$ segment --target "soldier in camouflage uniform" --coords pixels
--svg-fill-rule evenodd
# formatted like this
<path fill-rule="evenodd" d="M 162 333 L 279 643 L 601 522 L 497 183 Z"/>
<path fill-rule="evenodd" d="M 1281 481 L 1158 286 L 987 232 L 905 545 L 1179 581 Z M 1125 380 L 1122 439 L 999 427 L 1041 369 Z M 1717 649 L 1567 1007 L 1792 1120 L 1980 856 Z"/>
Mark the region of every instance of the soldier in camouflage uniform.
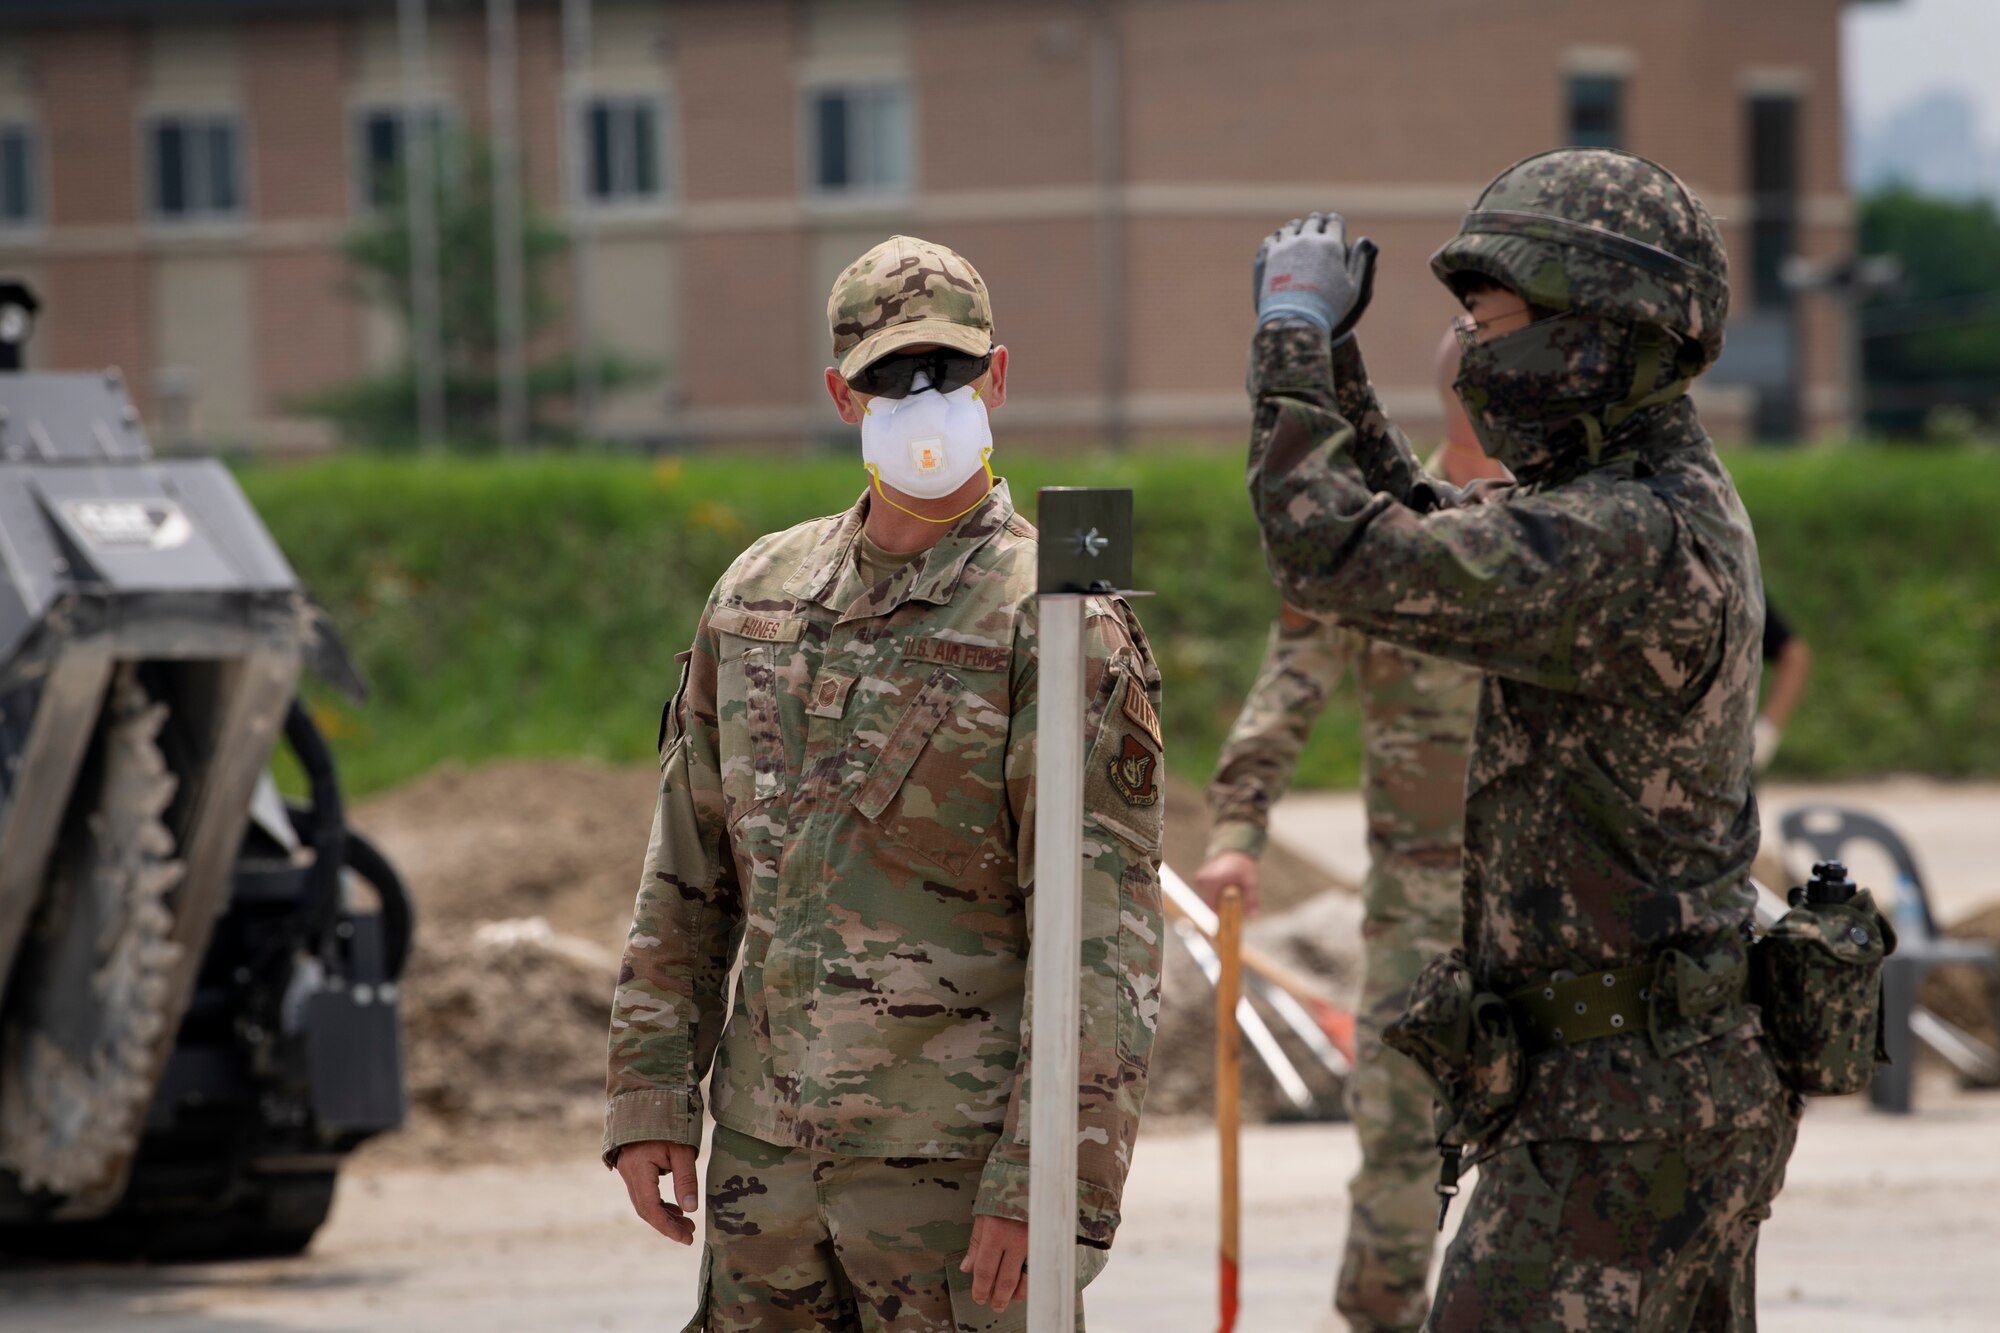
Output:
<path fill-rule="evenodd" d="M 1274 233 L 1259 256 L 1251 381 L 1255 420 L 1247 478 L 1272 570 L 1287 601 L 1392 641 L 1485 671 L 1467 791 L 1463 946 L 1429 966 L 1388 1039 L 1423 1060 L 1443 1095 L 1440 1130 L 1484 1164 L 1427 1326 L 1438 1331 L 1754 1329 L 1754 1245 L 1793 1145 L 1797 1122 L 1747 998 L 1748 871 L 1759 833 L 1749 773 L 1763 606 L 1749 519 L 1683 391 L 1721 350 L 1727 266 L 1713 220 L 1682 182 L 1652 162 L 1607 150 L 1562 150 L 1517 163 L 1490 185 L 1432 266 L 1467 305 L 1459 388 L 1485 446 L 1518 480 L 1457 490 L 1427 478 L 1383 419 L 1352 334 L 1372 282 L 1373 244 L 1348 245 L 1338 215 L 1316 215 Z"/>
<path fill-rule="evenodd" d="M 1272 625 L 1263 664 L 1224 747 L 1207 794 L 1213 823 L 1196 887 L 1211 899 L 1235 883 L 1254 901 L 1257 858 L 1266 844 L 1269 809 L 1290 784 L 1307 737 L 1340 678 L 1352 664 L 1363 707 L 1364 791 L 1370 864 L 1363 890 L 1363 985 L 1356 1032 L 1356 1067 L 1345 1086 L 1346 1106 L 1359 1135 L 1363 1163 L 1349 1183 L 1350 1215 L 1334 1305 L 1357 1333 L 1415 1333 L 1429 1307 L 1427 1283 L 1435 1240 L 1435 1143 L 1429 1131 L 1431 1088 L 1420 1067 L 1382 1043 L 1381 1032 L 1407 1005 L 1410 985 L 1429 959 L 1449 949 L 1460 935 L 1461 845 L 1466 769 L 1479 692 L 1477 670 L 1376 640 L 1286 606 Z M 1448 436 L 1428 470 L 1457 485 L 1505 474 L 1483 455 L 1451 387 L 1460 363 L 1456 337 L 1447 336 L 1439 358 Z"/>
<path fill-rule="evenodd" d="M 1026 1259 L 1029 910 L 1035 826 L 1036 536 L 1000 482 L 977 475 L 932 501 L 877 484 L 849 510 L 759 540 L 722 576 L 707 604 L 662 726 L 658 808 L 613 1007 L 605 1151 L 647 1221 L 682 1244 L 692 1240 L 693 1160 L 702 1129 L 705 1075 L 717 1127 L 709 1163 L 703 1288 L 689 1330 L 978 1330 L 1024 1328 L 1021 1269 Z M 1136 618 L 1119 598 L 1088 601 L 1078 1242 L 1080 1278 L 1095 1275 L 1117 1228 L 1159 1003 L 1161 787 L 1158 672 Z M 985 287 L 968 263 L 944 247 L 898 236 L 862 256 L 836 283 L 828 309 L 838 367 L 826 373 L 837 408 L 850 424 L 887 404 L 849 386 L 892 358 L 948 351 L 991 360 L 971 383 L 992 407 L 1004 402 L 1006 349 L 993 345 Z M 661 1174 L 674 1176 L 677 1204 L 658 1198 Z M 724 1020 L 728 976 L 741 968 Z"/>

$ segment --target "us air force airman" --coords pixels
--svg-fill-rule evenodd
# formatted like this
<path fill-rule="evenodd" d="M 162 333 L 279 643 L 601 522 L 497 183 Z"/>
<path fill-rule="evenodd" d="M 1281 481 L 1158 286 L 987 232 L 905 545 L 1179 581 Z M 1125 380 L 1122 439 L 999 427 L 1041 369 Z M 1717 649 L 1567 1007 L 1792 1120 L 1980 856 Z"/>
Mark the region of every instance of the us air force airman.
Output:
<path fill-rule="evenodd" d="M 638 1213 L 671 1239 L 691 1243 L 706 1077 L 716 1126 L 707 1168 L 704 1276 L 689 1330 L 977 1330 L 1024 1328 L 1030 1060 L 1025 1046 L 1036 751 L 1036 533 L 990 470 L 988 412 L 1005 404 L 1008 349 L 994 343 L 986 286 L 967 261 L 944 247 L 899 235 L 874 248 L 841 273 L 828 302 L 834 357 L 824 379 L 841 419 L 858 426 L 869 482 L 851 509 L 760 539 L 738 558 L 711 593 L 661 727 L 659 803 L 612 1012 L 605 1157 L 622 1175 Z M 1102 597 L 1087 606 L 1082 1031 L 1077 1235 L 1081 1279 L 1095 1275 L 1117 1230 L 1159 1005 L 1161 769 L 1159 672 L 1135 616 L 1120 598 Z"/>

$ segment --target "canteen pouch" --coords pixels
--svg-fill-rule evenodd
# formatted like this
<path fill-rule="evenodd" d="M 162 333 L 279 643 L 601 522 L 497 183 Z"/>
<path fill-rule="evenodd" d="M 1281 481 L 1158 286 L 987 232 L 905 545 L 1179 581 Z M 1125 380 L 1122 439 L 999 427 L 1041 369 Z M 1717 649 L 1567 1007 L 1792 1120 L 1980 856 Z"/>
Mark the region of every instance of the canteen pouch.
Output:
<path fill-rule="evenodd" d="M 1894 930 L 1876 909 L 1869 891 L 1861 890 L 1845 903 L 1806 903 L 1789 910 L 1753 948 L 1753 1000 L 1759 1005 L 1768 1046 L 1785 1085 L 1804 1095 L 1849 1095 L 1867 1087 L 1878 1065 L 1888 1061 L 1883 1041 L 1882 982 L 1883 960 L 1896 949 Z"/>
<path fill-rule="evenodd" d="M 1438 1101 L 1436 1128 L 1441 1142 L 1469 1143 L 1483 1140 L 1502 1126 L 1525 1087 L 1525 1056 L 1506 1003 L 1498 995 L 1477 991 L 1463 953 L 1456 949 L 1434 958 L 1417 977 L 1406 1012 L 1386 1027 L 1383 1037 L 1385 1044 L 1411 1058 L 1432 1082 Z"/>

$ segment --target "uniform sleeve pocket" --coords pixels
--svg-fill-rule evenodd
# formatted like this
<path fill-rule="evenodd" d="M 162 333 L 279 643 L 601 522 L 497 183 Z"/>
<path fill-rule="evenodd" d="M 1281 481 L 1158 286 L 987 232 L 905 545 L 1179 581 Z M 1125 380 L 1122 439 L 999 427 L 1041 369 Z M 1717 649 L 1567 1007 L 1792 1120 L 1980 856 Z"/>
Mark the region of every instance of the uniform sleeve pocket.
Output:
<path fill-rule="evenodd" d="M 898 721 L 853 799 L 856 810 L 871 821 L 878 820 L 891 803 L 940 723 L 949 714 L 958 688 L 955 676 L 941 668 L 935 671 Z"/>

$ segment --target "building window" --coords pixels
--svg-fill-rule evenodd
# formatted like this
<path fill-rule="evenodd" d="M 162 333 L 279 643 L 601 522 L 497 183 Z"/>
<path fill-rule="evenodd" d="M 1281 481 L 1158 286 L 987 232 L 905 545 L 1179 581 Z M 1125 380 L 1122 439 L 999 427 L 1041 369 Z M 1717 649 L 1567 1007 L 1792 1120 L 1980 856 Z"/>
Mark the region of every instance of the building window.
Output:
<path fill-rule="evenodd" d="M 149 129 L 151 204 L 153 216 L 163 221 L 190 222 L 240 217 L 243 210 L 240 167 L 241 136 L 238 118 L 232 113 L 167 114 L 152 119 Z"/>
<path fill-rule="evenodd" d="M 1574 74 L 1568 80 L 1568 143 L 1578 147 L 1622 148 L 1624 136 L 1623 109 L 1623 79 L 1616 74 Z"/>
<path fill-rule="evenodd" d="M 1748 99 L 1749 177 L 1752 251 L 1751 262 L 1753 303 L 1761 307 L 1788 303 L 1792 297 L 1783 280 L 1784 261 L 1796 251 L 1799 212 L 1798 145 L 1798 101 L 1788 94 L 1755 94 Z"/>
<path fill-rule="evenodd" d="M 35 137 L 30 127 L 20 124 L 0 124 L 0 227 L 22 227 L 32 225 L 38 216 L 35 188 L 37 171 Z"/>
<path fill-rule="evenodd" d="M 592 96 L 585 105 L 587 199 L 594 205 L 609 206 L 656 203 L 664 198 L 663 105 L 657 96 Z"/>
<path fill-rule="evenodd" d="M 372 212 L 391 206 L 404 193 L 404 116 L 401 106 L 369 107 L 358 113 L 356 128 L 356 197 L 363 211 Z M 430 140 L 434 171 L 441 179 L 449 167 L 445 159 L 445 116 L 443 108 L 431 105 L 421 112 Z"/>
<path fill-rule="evenodd" d="M 812 148 L 812 185 L 821 194 L 873 194 L 906 192 L 911 182 L 911 141 L 908 91 L 900 83 L 817 87 L 808 94 Z"/>

